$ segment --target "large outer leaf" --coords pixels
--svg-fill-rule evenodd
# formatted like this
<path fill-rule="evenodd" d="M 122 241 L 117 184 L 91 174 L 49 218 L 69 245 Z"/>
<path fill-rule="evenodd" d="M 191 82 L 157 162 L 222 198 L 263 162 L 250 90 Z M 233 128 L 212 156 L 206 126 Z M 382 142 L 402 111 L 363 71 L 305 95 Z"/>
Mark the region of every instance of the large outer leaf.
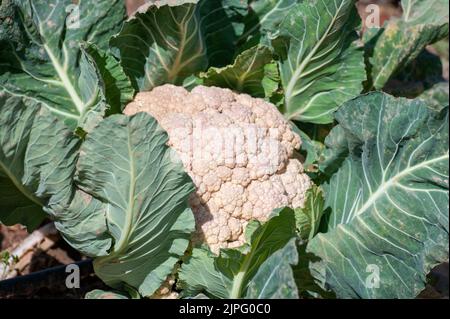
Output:
<path fill-rule="evenodd" d="M 145 91 L 165 83 L 182 84 L 184 79 L 195 73 L 205 70 L 208 66 L 222 66 L 230 63 L 235 49 L 235 42 L 238 34 L 242 33 L 243 25 L 239 27 L 240 16 L 246 13 L 246 2 L 239 0 L 217 0 L 213 1 L 205 0 L 181 0 L 179 1 L 162 1 L 154 3 L 150 2 L 146 13 L 139 13 L 125 24 L 123 29 L 119 35 L 111 40 L 111 45 L 116 55 L 120 57 L 125 70 L 132 80 L 135 87 L 141 91 Z"/>
<path fill-rule="evenodd" d="M 295 246 L 295 220 L 293 210 L 285 209 L 252 232 L 249 245 L 240 249 L 223 249 L 218 257 L 215 257 L 205 249 L 195 248 L 190 259 L 182 265 L 179 275 L 184 293 L 189 296 L 194 296 L 201 292 L 205 292 L 209 296 L 217 298 L 297 298 L 294 279 L 290 265 L 296 264 L 298 260 L 297 252 Z"/>
<path fill-rule="evenodd" d="M 326 204 L 332 211 L 327 221 L 329 232 L 317 235 L 309 244 L 308 251 L 323 259 L 312 266 L 317 276 L 333 289 L 338 297 L 353 298 L 413 298 L 424 288 L 426 275 L 433 266 L 448 259 L 449 222 L 448 215 L 448 107 L 440 113 L 434 111 L 419 100 L 396 99 L 381 93 L 375 93 L 347 102 L 337 113 L 336 118 L 341 129 L 332 133 L 346 134 L 353 142 L 347 144 L 349 153 L 342 165 L 325 188 Z M 365 285 L 371 265 L 378 267 L 380 274 L 379 288 L 370 288 Z"/>
<path fill-rule="evenodd" d="M 107 48 L 109 38 L 119 31 L 125 16 L 124 4 L 122 0 L 107 0 L 91 1 L 81 0 L 77 6 L 70 0 L 5 0 L 0 7 L 0 15 L 6 15 L 7 19 L 13 23 L 15 32 L 10 36 L 6 33 L 5 26 L 1 24 L 0 51 L 0 89 L 18 96 L 28 96 L 44 103 L 53 112 L 75 125 L 92 127 L 92 120 L 105 112 L 106 106 L 101 96 L 101 86 L 96 81 L 91 73 L 85 73 L 91 67 L 86 65 L 87 61 L 83 57 L 79 46 L 80 42 L 87 41 L 95 42 L 102 50 Z M 21 34 L 16 34 L 19 29 Z"/>
<path fill-rule="evenodd" d="M 386 83 L 392 75 L 403 68 L 416 58 L 428 44 L 434 43 L 448 35 L 449 7 L 448 0 L 403 0 L 402 3 L 404 14 L 400 19 L 393 19 L 386 24 L 383 29 L 368 29 L 364 36 L 364 41 L 368 49 L 371 68 L 371 83 L 374 88 L 379 89 L 383 88 Z"/>
<path fill-rule="evenodd" d="M 44 216 L 42 206 L 57 208 L 66 203 L 72 174 L 74 169 L 70 164 L 75 162 L 75 151 L 78 146 L 78 140 L 71 134 L 69 130 L 52 115 L 44 105 L 31 99 L 13 96 L 7 93 L 0 93 L 0 190 L 0 222 L 7 224 L 23 223 L 31 230 L 40 224 Z"/>
<path fill-rule="evenodd" d="M 278 73 L 276 64 L 272 59 L 272 54 L 269 48 L 264 46 L 256 46 L 245 51 L 238 55 L 233 64 L 222 68 L 211 68 L 205 73 L 201 74 L 205 85 L 229 88 L 238 92 L 249 94 L 254 97 L 270 97 L 278 88 Z"/>
<path fill-rule="evenodd" d="M 108 255 L 94 260 L 95 273 L 107 284 L 119 288 L 123 284 L 135 287 L 144 296 L 152 295 L 171 272 L 175 264 L 184 253 L 188 245 L 191 232 L 195 229 L 193 214 L 188 206 L 187 199 L 194 187 L 172 150 L 165 144 L 168 140 L 167 135 L 152 117 L 145 113 L 140 113 L 132 117 L 114 115 L 102 121 L 96 129 L 88 135 L 81 148 L 77 174 L 77 183 L 80 188 L 103 203 L 108 230 L 115 242 Z"/>
<path fill-rule="evenodd" d="M 329 123 L 333 121 L 333 112 L 344 102 L 358 95 L 362 89 L 362 83 L 365 79 L 365 72 L 362 52 L 354 42 L 357 38 L 355 30 L 359 23 L 359 17 L 356 11 L 354 0 L 309 0 L 297 5 L 281 25 L 278 37 L 272 42 L 281 59 L 279 64 L 285 99 L 285 105 L 283 110 L 287 118 L 306 122 L 319 123 Z"/>

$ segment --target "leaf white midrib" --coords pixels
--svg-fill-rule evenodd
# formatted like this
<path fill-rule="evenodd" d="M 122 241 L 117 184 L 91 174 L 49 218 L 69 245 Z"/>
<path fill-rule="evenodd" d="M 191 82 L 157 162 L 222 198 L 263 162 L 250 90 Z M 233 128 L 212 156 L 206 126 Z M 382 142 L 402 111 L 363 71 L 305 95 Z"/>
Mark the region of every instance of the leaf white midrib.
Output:
<path fill-rule="evenodd" d="M 131 147 L 131 138 L 129 130 L 126 138 L 128 138 L 127 145 L 128 149 L 128 153 L 130 157 L 129 163 L 130 173 L 130 182 L 128 196 L 128 205 L 125 211 L 125 222 L 123 227 L 121 233 L 120 237 L 112 252 L 106 256 L 97 258 L 95 263 L 99 266 L 106 263 L 111 260 L 115 259 L 116 257 L 121 255 L 128 247 L 129 240 L 132 232 L 132 224 L 134 215 L 134 208 L 135 200 L 134 202 L 136 187 L 136 182 L 134 157 L 134 153 Z"/>
<path fill-rule="evenodd" d="M 67 74 L 66 66 L 63 67 L 60 65 L 58 60 L 48 45 L 44 43 L 42 46 L 49 57 L 52 64 L 57 74 L 61 81 L 61 83 L 52 83 L 55 85 L 61 85 L 66 91 L 69 95 L 75 106 L 80 115 L 82 113 L 85 107 L 84 104 L 76 91 Z M 40 21 L 40 16 L 36 15 L 39 22 L 38 28 L 41 35 L 44 34 L 42 27 L 43 27 L 43 22 Z M 35 44 L 40 45 L 40 43 L 36 43 L 33 38 L 28 29 L 29 28 L 25 28 L 25 31 Z M 67 48 L 63 45 L 63 51 L 66 56 L 67 53 Z M 50 83 L 52 82 L 41 79 L 35 78 L 38 80 L 42 81 L 45 83 Z M 72 114 L 70 117 L 78 119 L 80 117 Z M 23 68 L 24 71 L 32 77 L 34 78 L 36 77 L 29 73 Z M 35 12 L 36 10 L 33 3 L 30 4 Z M 22 66 L 22 60 L 18 59 L 19 62 Z M 63 115 L 67 113 L 61 112 L 59 113 Z M 55 7 L 51 14 L 53 13 L 56 7 Z"/>
<path fill-rule="evenodd" d="M 238 77 L 237 88 L 238 91 L 242 91 L 243 89 L 244 84 L 247 77 L 250 73 L 256 61 L 258 54 L 256 54 L 260 51 L 255 51 L 255 55 L 254 53 L 251 63 L 248 66 L 246 70 Z"/>
<path fill-rule="evenodd" d="M 14 56 L 19 63 L 21 67 L 25 74 L 29 75 L 32 78 L 40 82 L 47 83 L 51 85 L 59 86 L 61 87 L 64 85 L 60 81 L 54 80 L 49 79 L 49 80 L 39 77 L 33 74 L 31 71 L 27 70 L 26 66 L 16 52 L 13 45 L 11 43 L 12 52 Z M 11 65 L 8 63 L 0 63 L 0 65 L 4 65 L 8 67 Z"/>
<path fill-rule="evenodd" d="M 241 296 L 242 291 L 242 287 L 244 283 L 244 279 L 246 274 L 250 267 L 251 262 L 253 258 L 254 252 L 258 249 L 262 236 L 259 236 L 256 241 L 255 245 L 251 245 L 255 249 L 251 249 L 249 253 L 244 257 L 244 261 L 237 274 L 234 278 L 230 296 L 231 299 L 239 299 Z"/>
<path fill-rule="evenodd" d="M 131 147 L 131 137 L 128 129 L 127 141 L 128 153 L 130 157 L 129 163 L 130 169 L 130 174 L 129 197 L 128 199 L 129 203 L 126 211 L 125 220 L 125 224 L 123 228 L 122 235 L 117 245 L 117 253 L 119 253 L 126 249 L 131 233 L 134 208 L 136 186 L 136 182 L 134 158 L 134 153 Z"/>
<path fill-rule="evenodd" d="M 0 85 L 0 89 L 7 93 L 11 95 L 28 99 L 41 104 L 48 109 L 53 113 L 61 115 L 65 117 L 70 118 L 77 120 L 79 119 L 79 117 L 71 113 L 65 112 L 55 108 L 49 105 L 46 101 L 42 101 L 34 97 L 30 96 L 26 96 L 26 95 L 11 91 Z"/>
<path fill-rule="evenodd" d="M 54 68 L 62 82 L 67 92 L 72 100 L 80 115 L 83 113 L 84 108 L 84 104 L 75 89 L 72 83 L 69 78 L 65 68 L 61 66 L 58 60 L 52 51 L 48 44 L 44 43 L 43 47 L 49 57 L 52 64 Z M 43 31 L 44 24 L 41 20 L 38 14 L 36 16 L 39 22 L 39 33 L 42 35 L 46 33 Z M 31 3 L 32 9 L 33 7 L 34 12 L 38 12 L 37 11 L 33 3 Z M 63 51 L 66 55 L 67 50 L 63 43 Z M 53 14 L 54 10 L 50 13 Z"/>
<path fill-rule="evenodd" d="M 174 62 L 168 74 L 168 78 L 169 82 L 174 81 L 176 78 L 178 74 L 180 66 L 182 55 L 183 55 L 186 43 L 187 24 L 190 23 L 185 21 L 185 20 L 189 14 L 189 9 L 185 17 L 184 17 L 179 25 L 180 29 L 179 31 L 180 35 L 180 42 L 176 57 Z"/>
<path fill-rule="evenodd" d="M 80 115 L 83 114 L 85 108 L 84 104 L 75 89 L 66 72 L 62 66 L 60 65 L 58 60 L 55 56 L 50 48 L 47 44 L 44 44 L 44 48 L 47 53 L 54 68 L 62 82 L 67 92 L 71 98 Z"/>
<path fill-rule="evenodd" d="M 303 120 L 307 119 L 311 119 L 320 117 L 328 113 L 334 112 L 335 108 L 323 112 L 314 116 L 306 116 L 301 114 L 303 114 L 313 106 L 316 99 L 320 97 L 325 94 L 329 94 L 329 92 L 327 91 L 321 91 L 313 96 L 304 107 L 293 113 L 288 116 L 288 119 L 291 120 L 295 119 L 297 116 L 302 115 L 302 116 Z"/>
<path fill-rule="evenodd" d="M 317 51 L 323 43 L 332 29 L 334 25 L 342 7 L 344 2 L 342 2 L 340 6 L 337 10 L 330 23 L 326 31 L 319 41 L 316 44 L 301 64 L 296 70 L 292 76 L 286 89 L 286 106 L 288 107 L 292 98 L 292 94 L 295 87 L 296 83 L 309 63 L 313 58 Z"/>
<path fill-rule="evenodd" d="M 412 2 L 411 1 L 409 2 L 404 14 L 404 21 L 407 22 L 410 17 L 412 5 Z"/>
<path fill-rule="evenodd" d="M 364 204 L 353 216 L 358 216 L 363 213 L 385 193 L 386 193 L 389 188 L 397 184 L 398 180 L 416 170 L 425 167 L 430 164 L 444 160 L 450 158 L 448 153 L 442 156 L 426 161 L 425 161 L 411 167 L 392 177 L 388 180 L 382 183 L 374 193 L 370 195 L 368 199 Z"/>
<path fill-rule="evenodd" d="M 230 299 L 239 299 L 241 295 L 242 288 L 243 282 L 246 272 L 247 272 L 250 265 L 251 258 L 247 258 L 251 253 L 245 257 L 243 265 L 240 269 L 236 276 L 234 277 L 233 282 L 232 288 L 230 294 Z"/>
<path fill-rule="evenodd" d="M 198 46 L 198 50 L 189 58 L 182 61 L 183 53 L 184 55 L 186 47 L 190 41 L 191 42 L 194 37 L 198 37 L 199 39 L 202 37 L 200 25 L 196 15 L 195 7 L 192 7 L 187 13 L 179 25 L 180 29 L 181 39 L 180 46 L 178 49 L 174 64 L 170 70 L 168 77 L 169 81 L 175 82 L 178 78 L 179 73 L 184 67 L 197 59 L 203 55 L 204 51 L 203 43 L 201 40 Z M 191 20 L 193 20 L 194 26 L 195 24 L 194 30 L 188 38 L 187 35 L 188 28 Z M 191 9 L 192 9 L 192 13 L 190 14 Z"/>

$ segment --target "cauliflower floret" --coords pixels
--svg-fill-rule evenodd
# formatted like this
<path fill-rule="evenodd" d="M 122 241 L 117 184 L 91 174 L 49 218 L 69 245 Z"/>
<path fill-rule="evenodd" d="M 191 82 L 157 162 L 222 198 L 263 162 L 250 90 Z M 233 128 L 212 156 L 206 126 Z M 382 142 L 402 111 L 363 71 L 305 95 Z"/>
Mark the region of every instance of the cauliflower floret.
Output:
<path fill-rule="evenodd" d="M 300 137 L 292 131 L 289 124 L 279 112 L 275 106 L 261 99 L 253 98 L 246 94 L 237 94 L 228 89 L 212 87 L 198 86 L 190 92 L 181 87 L 167 84 L 156 88 L 149 92 L 139 93 L 133 102 L 126 107 L 125 114 L 130 115 L 140 112 L 146 112 L 152 115 L 168 133 L 169 137 L 168 145 L 177 151 L 186 170 L 196 186 L 196 192 L 190 196 L 190 204 L 195 215 L 197 230 L 194 241 L 206 242 L 215 253 L 221 248 L 231 248 L 244 244 L 244 230 L 248 222 L 253 219 L 265 221 L 274 209 L 286 206 L 296 208 L 304 205 L 306 191 L 311 187 L 311 182 L 298 159 L 294 157 L 294 151 L 300 147 L 301 143 Z"/>

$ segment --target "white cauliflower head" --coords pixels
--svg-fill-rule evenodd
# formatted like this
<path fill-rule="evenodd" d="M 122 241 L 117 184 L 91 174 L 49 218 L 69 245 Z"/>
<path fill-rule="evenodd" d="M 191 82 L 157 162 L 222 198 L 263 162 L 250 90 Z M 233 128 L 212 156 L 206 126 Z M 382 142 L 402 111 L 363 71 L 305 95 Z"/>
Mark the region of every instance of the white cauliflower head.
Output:
<path fill-rule="evenodd" d="M 289 124 L 279 112 L 275 106 L 261 99 L 253 98 L 246 94 L 237 94 L 228 89 L 212 87 L 198 86 L 189 92 L 183 88 L 167 84 L 137 95 L 134 101 L 127 106 L 124 112 L 128 115 L 143 112 L 150 113 L 169 134 L 169 146 L 176 150 L 186 170 L 196 186 L 196 192 L 190 196 L 190 204 L 194 212 L 197 228 L 195 241 L 206 242 L 214 252 L 218 252 L 219 248 L 232 248 L 244 244 L 244 230 L 249 220 L 265 221 L 274 209 L 287 206 L 295 208 L 304 206 L 306 191 L 311 187 L 311 181 L 303 171 L 303 167 L 293 151 L 301 146 L 300 137 L 292 131 Z"/>

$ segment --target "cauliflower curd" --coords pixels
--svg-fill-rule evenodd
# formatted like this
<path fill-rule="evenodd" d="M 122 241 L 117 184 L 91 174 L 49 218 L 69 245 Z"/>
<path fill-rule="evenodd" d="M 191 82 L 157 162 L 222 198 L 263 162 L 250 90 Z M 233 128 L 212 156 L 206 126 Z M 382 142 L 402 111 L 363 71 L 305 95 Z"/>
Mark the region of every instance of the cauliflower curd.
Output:
<path fill-rule="evenodd" d="M 133 102 L 126 107 L 125 114 L 130 115 L 140 112 L 146 112 L 152 115 L 168 133 L 170 147 L 176 150 L 186 170 L 196 186 L 196 192 L 190 196 L 190 203 L 196 219 L 197 231 L 194 241 L 199 242 L 206 242 L 215 253 L 221 248 L 232 248 L 244 244 L 244 230 L 248 222 L 253 219 L 265 221 L 274 209 L 287 206 L 292 208 L 303 207 L 306 191 L 310 188 L 311 183 L 294 151 L 300 147 L 301 143 L 300 137 L 291 130 L 290 126 L 274 105 L 263 100 L 244 94 L 237 94 L 228 89 L 212 87 L 198 86 L 190 92 L 183 88 L 172 85 L 164 85 L 147 92 L 139 93 Z"/>

